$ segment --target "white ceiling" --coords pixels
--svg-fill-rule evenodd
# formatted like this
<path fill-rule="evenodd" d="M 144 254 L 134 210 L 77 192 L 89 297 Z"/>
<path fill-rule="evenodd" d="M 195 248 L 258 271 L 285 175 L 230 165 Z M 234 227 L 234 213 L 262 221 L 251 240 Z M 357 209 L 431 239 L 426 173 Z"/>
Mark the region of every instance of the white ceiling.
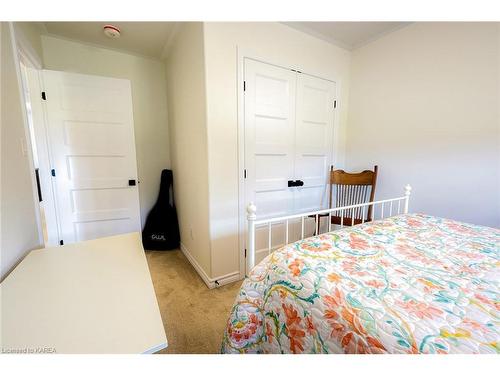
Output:
<path fill-rule="evenodd" d="M 377 39 L 386 34 L 410 24 L 410 22 L 285 22 L 286 25 L 324 40 L 341 47 L 351 50 L 359 47 Z"/>
<path fill-rule="evenodd" d="M 121 50 L 155 58 L 159 58 L 163 57 L 164 51 L 168 45 L 169 41 L 175 30 L 176 22 L 45 22 L 44 25 L 46 30 L 49 35 L 54 35 L 114 49 Z M 112 39 L 105 36 L 102 29 L 104 25 L 108 23 L 119 27 L 121 31 L 121 36 L 117 39 Z"/>
<path fill-rule="evenodd" d="M 62 37 L 108 48 L 124 51 L 155 58 L 165 58 L 171 41 L 179 22 L 45 22 L 41 25 L 46 34 Z M 288 26 L 322 39 L 338 46 L 351 50 L 370 42 L 386 34 L 409 24 L 409 22 L 283 22 Z M 102 28 L 107 23 L 120 27 L 121 37 L 117 39 L 110 39 L 104 35 Z"/>

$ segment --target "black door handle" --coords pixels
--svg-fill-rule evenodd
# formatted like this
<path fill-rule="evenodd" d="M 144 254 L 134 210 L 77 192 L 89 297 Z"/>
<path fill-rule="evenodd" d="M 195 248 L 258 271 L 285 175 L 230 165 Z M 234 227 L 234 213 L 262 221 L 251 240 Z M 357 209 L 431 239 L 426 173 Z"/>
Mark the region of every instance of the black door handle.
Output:
<path fill-rule="evenodd" d="M 136 186 L 136 180 L 132 179 L 131 179 L 129 180 L 128 181 L 128 185 L 131 186 Z"/>
<path fill-rule="evenodd" d="M 299 187 L 304 185 L 304 182 L 302 180 L 298 180 L 292 181 L 294 180 L 288 180 L 288 187 Z"/>

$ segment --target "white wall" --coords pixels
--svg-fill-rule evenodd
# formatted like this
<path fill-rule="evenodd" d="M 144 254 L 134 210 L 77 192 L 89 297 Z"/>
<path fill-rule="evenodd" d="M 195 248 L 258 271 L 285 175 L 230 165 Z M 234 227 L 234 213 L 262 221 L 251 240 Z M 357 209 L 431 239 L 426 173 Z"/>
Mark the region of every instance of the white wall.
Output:
<path fill-rule="evenodd" d="M 72 72 L 86 74 L 128 79 L 131 81 L 138 172 L 139 176 L 139 191 L 142 223 L 144 223 L 148 213 L 156 201 L 159 190 L 160 178 L 162 169 L 170 168 L 169 136 L 167 121 L 166 94 L 166 81 L 164 63 L 158 60 L 133 55 L 48 36 L 42 36 L 43 62 L 46 69 Z"/>
<path fill-rule="evenodd" d="M 499 64 L 499 27 L 493 23 L 416 23 L 388 35 L 353 52 L 352 61 L 346 160 L 349 169 L 356 170 L 380 165 L 377 197 L 384 198 L 402 193 L 404 184 L 409 183 L 414 187 L 410 210 L 474 223 L 500 227 L 500 181 Z"/>
<path fill-rule="evenodd" d="M 174 180 L 175 197 L 178 214 L 181 237 L 181 241 L 185 249 L 202 269 L 206 278 L 210 278 L 211 270 L 210 258 L 208 177 L 206 107 L 203 32 L 203 25 L 199 23 L 183 23 L 177 33 L 169 51 L 169 56 L 167 60 L 167 78 L 170 139 Z"/>
<path fill-rule="evenodd" d="M 43 54 L 41 36 L 42 32 L 42 28 L 40 24 L 35 22 L 15 22 L 14 24 L 17 44 L 19 49 L 21 49 L 23 53 L 27 54 L 32 61 L 38 66 L 42 66 Z"/>
<path fill-rule="evenodd" d="M 20 99 L 19 84 L 13 52 L 11 46 L 10 31 L 7 23 L 1 23 L 1 75 L 0 132 L 1 144 L 0 209 L 1 215 L 0 246 L 0 280 L 31 250 L 42 246 L 40 234 L 38 230 L 37 215 L 34 198 L 33 185 L 34 176 L 31 172 L 29 142 L 26 137 L 25 127 L 23 115 L 24 108 Z"/>
<path fill-rule="evenodd" d="M 204 23 L 207 105 L 210 212 L 211 265 L 213 278 L 239 271 L 239 266 L 238 189 L 240 171 L 238 165 L 238 123 L 237 100 L 238 91 L 237 72 L 237 48 L 270 62 L 336 81 L 340 87 L 339 131 L 336 135 L 336 165 L 343 166 L 343 160 L 349 77 L 350 52 L 342 49 L 278 23 Z"/>

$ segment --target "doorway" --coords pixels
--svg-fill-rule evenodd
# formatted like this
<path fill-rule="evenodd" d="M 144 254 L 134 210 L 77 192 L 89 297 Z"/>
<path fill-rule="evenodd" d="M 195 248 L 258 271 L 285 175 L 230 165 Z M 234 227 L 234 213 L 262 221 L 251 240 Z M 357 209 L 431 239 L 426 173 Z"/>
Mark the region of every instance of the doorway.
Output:
<path fill-rule="evenodd" d="M 25 92 L 27 113 L 37 182 L 42 229 L 46 246 L 54 246 L 141 230 L 135 143 L 133 124 L 131 88 L 128 80 L 30 68 L 21 61 L 22 80 Z"/>

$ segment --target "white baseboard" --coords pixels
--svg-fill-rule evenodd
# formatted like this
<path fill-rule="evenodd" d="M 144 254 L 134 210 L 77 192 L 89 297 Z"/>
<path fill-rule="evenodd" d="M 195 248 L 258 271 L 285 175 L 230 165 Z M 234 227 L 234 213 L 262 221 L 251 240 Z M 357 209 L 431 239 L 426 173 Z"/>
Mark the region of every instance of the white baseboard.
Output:
<path fill-rule="evenodd" d="M 241 279 L 240 274 L 238 271 L 216 278 L 210 278 L 203 269 L 194 258 L 189 251 L 181 241 L 180 246 L 181 252 L 185 255 L 188 260 L 195 269 L 207 286 L 207 287 L 211 289 L 224 285 L 237 281 Z"/>

